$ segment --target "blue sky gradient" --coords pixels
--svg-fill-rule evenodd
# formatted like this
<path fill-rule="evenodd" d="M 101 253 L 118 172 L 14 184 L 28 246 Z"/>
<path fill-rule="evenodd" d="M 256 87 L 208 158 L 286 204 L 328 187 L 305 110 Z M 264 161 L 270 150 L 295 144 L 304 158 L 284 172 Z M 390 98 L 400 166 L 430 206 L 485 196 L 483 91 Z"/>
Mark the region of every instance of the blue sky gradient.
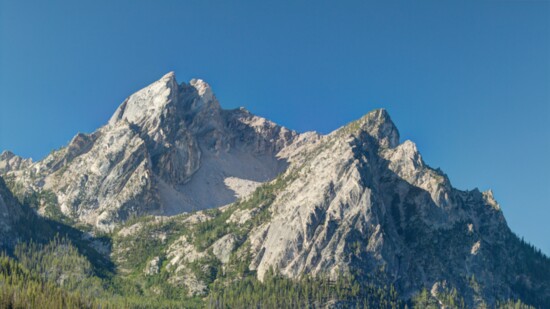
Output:
<path fill-rule="evenodd" d="M 462 189 L 493 189 L 512 230 L 550 255 L 550 1 L 406 1 L 402 2 L 332 1 L 218 1 L 0 1 L 0 151 L 8 149 L 22 156 L 40 159 L 54 149 L 64 145 L 78 132 L 91 132 L 105 123 L 125 97 L 170 71 L 175 70 L 179 83 L 197 77 L 210 82 L 224 109 L 243 106 L 255 113 L 298 131 L 314 130 L 327 133 L 375 108 L 386 107 L 401 132 L 402 140 L 411 139 L 416 143 L 426 162 L 445 171 L 455 187 Z"/>

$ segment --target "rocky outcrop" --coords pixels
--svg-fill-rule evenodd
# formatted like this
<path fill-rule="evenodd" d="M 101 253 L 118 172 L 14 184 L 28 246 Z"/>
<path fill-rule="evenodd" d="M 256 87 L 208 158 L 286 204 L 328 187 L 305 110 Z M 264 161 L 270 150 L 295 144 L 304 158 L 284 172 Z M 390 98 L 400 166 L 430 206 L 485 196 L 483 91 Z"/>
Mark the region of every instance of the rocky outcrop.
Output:
<path fill-rule="evenodd" d="M 212 246 L 212 251 L 215 256 L 223 263 L 227 263 L 228 262 L 232 252 L 236 249 L 237 245 L 237 238 L 232 234 L 227 234 L 216 241 Z"/>
<path fill-rule="evenodd" d="M 5 151 L 0 154 L 0 174 L 5 174 L 5 173 L 18 171 L 24 169 L 28 167 L 32 164 L 32 159 L 24 159 L 16 155 L 9 151 Z"/>

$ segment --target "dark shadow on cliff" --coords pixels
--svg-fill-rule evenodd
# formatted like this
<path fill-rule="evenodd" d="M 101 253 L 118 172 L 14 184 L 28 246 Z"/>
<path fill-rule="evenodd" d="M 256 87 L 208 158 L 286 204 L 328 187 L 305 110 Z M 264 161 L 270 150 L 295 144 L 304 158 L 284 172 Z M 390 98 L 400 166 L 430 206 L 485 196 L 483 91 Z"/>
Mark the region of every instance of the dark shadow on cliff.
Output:
<path fill-rule="evenodd" d="M 522 241 L 510 230 L 502 216 L 501 211 L 493 208 L 484 201 L 483 195 L 479 190 L 461 191 L 450 187 L 449 194 L 450 208 L 437 205 L 429 192 L 408 182 L 390 169 L 390 162 L 379 156 L 378 142 L 363 131 L 356 139 L 354 156 L 362 162 L 361 175 L 362 185 L 374 191 L 374 195 L 382 198 L 373 202 L 377 204 L 374 209 L 386 209 L 381 223 L 386 246 L 400 248 L 395 256 L 383 256 L 389 265 L 383 271 L 392 284 L 405 296 L 413 290 L 418 291 L 424 287 L 430 290 L 433 283 L 445 281 L 449 286 L 457 288 L 470 305 L 474 305 L 476 294 L 488 296 L 491 303 L 509 298 L 520 298 L 527 303 L 539 306 L 546 307 L 550 305 L 550 259 L 538 250 Z M 379 269 L 373 269 L 373 259 L 362 249 L 363 253 L 350 257 L 357 273 L 367 275 Z M 368 235 L 362 235 L 358 232 L 352 234 L 347 242 L 355 245 L 368 243 Z M 454 220 L 461 211 L 470 213 L 472 221 Z M 435 226 L 430 222 L 439 222 L 442 226 Z M 478 252 L 474 248 L 479 241 L 480 246 Z M 473 230 L 468 230 L 471 223 Z M 376 191 L 385 193 L 378 195 Z"/>
<path fill-rule="evenodd" d="M 101 278 L 105 278 L 114 272 L 115 267 L 108 257 L 110 253 L 112 243 L 110 238 L 106 236 L 93 236 L 88 233 L 75 228 L 67 224 L 38 215 L 35 210 L 28 205 L 20 203 L 7 188 L 4 179 L 0 177 L 0 192 L 4 200 L 10 201 L 10 207 L 17 211 L 17 217 L 13 222 L 13 226 L 10 236 L 10 240 L 2 243 L 0 249 L 4 251 L 9 255 L 13 256 L 15 247 L 19 244 L 24 243 L 33 243 L 39 245 L 46 245 L 55 240 L 61 239 L 66 240 L 76 248 L 79 254 L 85 257 L 92 264 L 95 275 Z M 106 250 L 102 255 L 92 244 L 100 245 Z"/>

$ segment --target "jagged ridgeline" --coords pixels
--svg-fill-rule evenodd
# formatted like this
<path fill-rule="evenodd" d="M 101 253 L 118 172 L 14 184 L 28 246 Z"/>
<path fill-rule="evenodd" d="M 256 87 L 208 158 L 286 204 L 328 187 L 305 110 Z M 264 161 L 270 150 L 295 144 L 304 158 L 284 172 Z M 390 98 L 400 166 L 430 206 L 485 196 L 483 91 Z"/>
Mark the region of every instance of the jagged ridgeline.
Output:
<path fill-rule="evenodd" d="M 24 307 L 143 308 L 197 307 L 218 308 L 485 308 L 550 308 L 550 259 L 510 231 L 492 192 L 464 191 L 453 188 L 445 173 L 426 164 L 413 142 L 400 140 L 398 131 L 385 109 L 376 110 L 326 136 L 313 132 L 297 133 L 242 109 L 223 110 L 208 84 L 200 79 L 178 84 L 172 72 L 126 99 L 105 126 L 90 134 L 77 134 L 69 144 L 36 163 L 4 151 L 0 156 L 0 235 L 4 254 L 0 259 L 0 307 Z"/>

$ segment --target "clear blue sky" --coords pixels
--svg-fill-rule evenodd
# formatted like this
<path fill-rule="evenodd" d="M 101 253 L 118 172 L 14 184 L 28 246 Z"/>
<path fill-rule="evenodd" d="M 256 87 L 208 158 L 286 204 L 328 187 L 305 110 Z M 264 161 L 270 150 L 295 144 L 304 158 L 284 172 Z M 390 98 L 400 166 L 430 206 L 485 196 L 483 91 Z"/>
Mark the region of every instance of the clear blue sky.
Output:
<path fill-rule="evenodd" d="M 326 133 L 376 108 L 385 107 L 399 128 L 403 139 L 415 141 L 428 164 L 444 169 L 455 187 L 462 189 L 493 189 L 513 230 L 550 254 L 550 1 L 375 1 L 218 1 L 0 1 L 0 150 L 10 149 L 20 155 L 39 159 L 68 142 L 76 132 L 90 132 L 105 123 L 125 97 L 171 70 L 175 71 L 180 82 L 199 77 L 209 81 L 224 108 L 245 106 L 252 111 L 298 131 L 315 130 Z"/>

